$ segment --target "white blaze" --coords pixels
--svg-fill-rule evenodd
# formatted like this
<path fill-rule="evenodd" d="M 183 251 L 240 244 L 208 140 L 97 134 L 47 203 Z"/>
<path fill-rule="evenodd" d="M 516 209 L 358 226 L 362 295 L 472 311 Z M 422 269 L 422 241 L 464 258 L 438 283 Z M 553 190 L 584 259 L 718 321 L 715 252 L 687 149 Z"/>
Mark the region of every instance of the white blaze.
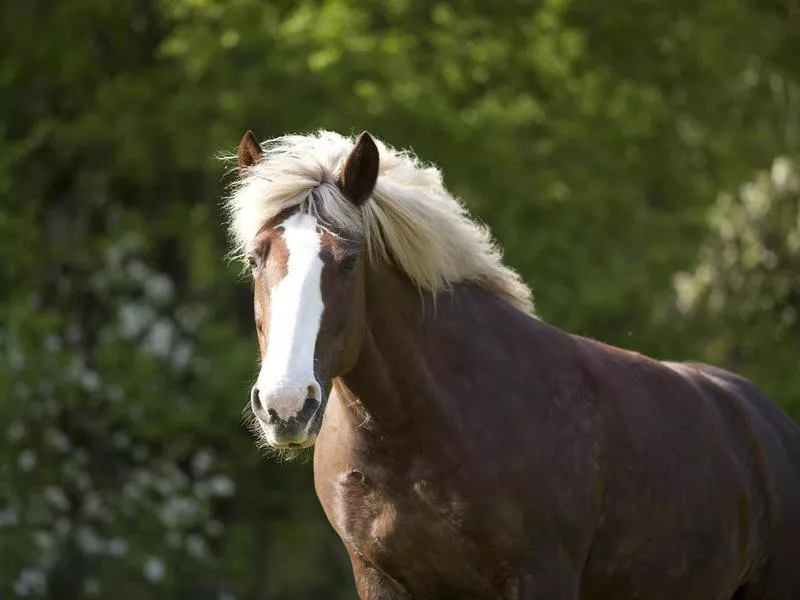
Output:
<path fill-rule="evenodd" d="M 301 410 L 306 399 L 309 395 L 309 386 L 313 387 L 313 396 L 320 400 L 320 391 L 314 373 L 314 353 L 324 307 L 321 290 L 321 278 L 323 262 L 319 255 L 321 244 L 316 219 L 310 215 L 296 213 L 281 224 L 283 235 L 288 251 L 286 275 L 271 289 L 267 353 L 262 365 L 256 384 L 262 402 L 266 408 L 274 410 L 282 420 L 295 416 Z"/>

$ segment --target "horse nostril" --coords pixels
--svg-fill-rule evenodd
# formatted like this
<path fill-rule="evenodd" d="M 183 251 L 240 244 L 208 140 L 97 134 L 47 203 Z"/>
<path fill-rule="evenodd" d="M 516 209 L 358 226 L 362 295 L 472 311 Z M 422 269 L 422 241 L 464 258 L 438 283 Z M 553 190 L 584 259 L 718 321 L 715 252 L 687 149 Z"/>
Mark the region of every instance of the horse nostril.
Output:
<path fill-rule="evenodd" d="M 309 420 L 313 416 L 317 409 L 319 405 L 319 403 L 316 398 L 312 397 L 307 397 L 301 410 L 297 415 L 297 418 L 300 422 Z"/>
<path fill-rule="evenodd" d="M 260 400 L 258 387 L 254 386 L 251 389 L 251 402 L 254 409 L 261 409 L 263 408 Z"/>
<path fill-rule="evenodd" d="M 273 409 L 268 409 L 267 413 L 268 415 L 268 423 L 270 424 L 274 424 L 278 422 L 279 418 L 277 412 Z"/>

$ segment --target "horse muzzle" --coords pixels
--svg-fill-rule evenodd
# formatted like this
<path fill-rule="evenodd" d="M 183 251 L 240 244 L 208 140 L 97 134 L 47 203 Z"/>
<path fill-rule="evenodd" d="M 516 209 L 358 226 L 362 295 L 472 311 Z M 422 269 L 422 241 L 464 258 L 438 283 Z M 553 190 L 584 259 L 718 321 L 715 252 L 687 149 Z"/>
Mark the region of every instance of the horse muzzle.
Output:
<path fill-rule="evenodd" d="M 321 419 L 320 411 L 322 406 L 321 387 L 315 382 L 301 385 L 285 385 L 270 386 L 263 390 L 257 384 L 252 387 L 250 400 L 251 408 L 263 431 L 267 442 L 272 446 L 278 448 L 298 448 L 310 446 L 314 443 Z"/>

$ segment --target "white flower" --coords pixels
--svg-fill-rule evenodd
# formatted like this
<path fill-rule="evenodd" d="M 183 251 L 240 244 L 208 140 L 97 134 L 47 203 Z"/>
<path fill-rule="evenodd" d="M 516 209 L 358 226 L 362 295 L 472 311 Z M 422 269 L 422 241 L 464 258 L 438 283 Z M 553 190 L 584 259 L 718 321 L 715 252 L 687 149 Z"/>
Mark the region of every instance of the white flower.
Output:
<path fill-rule="evenodd" d="M 185 540 L 185 545 L 187 553 L 195 559 L 203 559 L 207 554 L 207 547 L 204 539 L 196 534 L 189 534 Z"/>
<path fill-rule="evenodd" d="M 103 548 L 103 541 L 94 530 L 87 526 L 80 526 L 76 532 L 76 544 L 84 554 L 91 555 L 100 553 Z"/>
<path fill-rule="evenodd" d="M 19 519 L 18 514 L 13 508 L 10 507 L 0 511 L 0 527 L 8 526 L 12 526 L 18 524 Z"/>
<path fill-rule="evenodd" d="M 200 476 L 206 475 L 213 465 L 214 459 L 212 452 L 204 448 L 197 451 L 193 456 L 191 466 L 195 475 Z"/>
<path fill-rule="evenodd" d="M 44 593 L 46 586 L 46 580 L 45 575 L 40 569 L 24 569 L 16 580 L 13 585 L 14 591 L 18 596 L 26 596 L 34 594 L 40 595 Z"/>
<path fill-rule="evenodd" d="M 143 567 L 143 574 L 146 580 L 152 583 L 156 583 L 162 581 L 165 576 L 166 569 L 163 561 L 159 557 L 150 556 L 145 561 Z"/>
<path fill-rule="evenodd" d="M 8 427 L 6 431 L 6 437 L 7 441 L 12 442 L 16 442 L 23 438 L 26 433 L 26 429 L 24 423 L 21 421 L 14 421 Z"/>
<path fill-rule="evenodd" d="M 127 553 L 128 547 L 127 541 L 119 537 L 115 537 L 108 541 L 108 552 L 110 555 L 118 557 L 123 556 Z"/>
<path fill-rule="evenodd" d="M 35 452 L 29 449 L 25 449 L 18 456 L 17 461 L 18 465 L 22 470 L 27 472 L 31 471 L 36 467 L 38 460 Z"/>
<path fill-rule="evenodd" d="M 780 192 L 794 192 L 800 190 L 800 176 L 796 165 L 790 158 L 781 156 L 775 159 L 771 168 L 770 177 L 775 188 Z"/>
<path fill-rule="evenodd" d="M 144 282 L 144 291 L 147 296 L 156 302 L 162 303 L 172 298 L 174 291 L 174 284 L 170 278 L 163 274 L 155 273 L 146 278 Z"/>
<path fill-rule="evenodd" d="M 70 502 L 62 488 L 54 485 L 45 486 L 44 493 L 45 497 L 49 503 L 62 511 L 67 511 L 70 507 Z"/>
<path fill-rule="evenodd" d="M 231 479 L 224 475 L 215 475 L 210 481 L 212 491 L 214 495 L 221 497 L 227 497 L 232 496 L 235 490 L 235 485 Z"/>

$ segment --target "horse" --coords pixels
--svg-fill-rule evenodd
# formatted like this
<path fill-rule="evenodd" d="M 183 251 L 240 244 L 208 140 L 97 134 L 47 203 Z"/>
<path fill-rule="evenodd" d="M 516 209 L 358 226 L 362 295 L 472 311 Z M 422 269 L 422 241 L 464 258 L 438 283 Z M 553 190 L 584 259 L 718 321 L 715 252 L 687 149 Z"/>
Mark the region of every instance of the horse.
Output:
<path fill-rule="evenodd" d="M 262 363 L 248 402 L 260 437 L 273 448 L 289 450 L 312 447 L 315 489 L 324 512 L 350 555 L 357 594 L 364 600 L 433 599 L 797 600 L 800 588 L 800 428 L 752 382 L 727 371 L 700 363 L 664 362 L 559 330 L 535 316 L 529 288 L 504 261 L 491 232 L 445 189 L 440 170 L 363 132 L 357 139 L 329 132 L 284 136 L 262 143 L 248 130 L 238 147 L 238 176 L 224 202 L 234 250 L 253 274 L 255 324 Z"/>

